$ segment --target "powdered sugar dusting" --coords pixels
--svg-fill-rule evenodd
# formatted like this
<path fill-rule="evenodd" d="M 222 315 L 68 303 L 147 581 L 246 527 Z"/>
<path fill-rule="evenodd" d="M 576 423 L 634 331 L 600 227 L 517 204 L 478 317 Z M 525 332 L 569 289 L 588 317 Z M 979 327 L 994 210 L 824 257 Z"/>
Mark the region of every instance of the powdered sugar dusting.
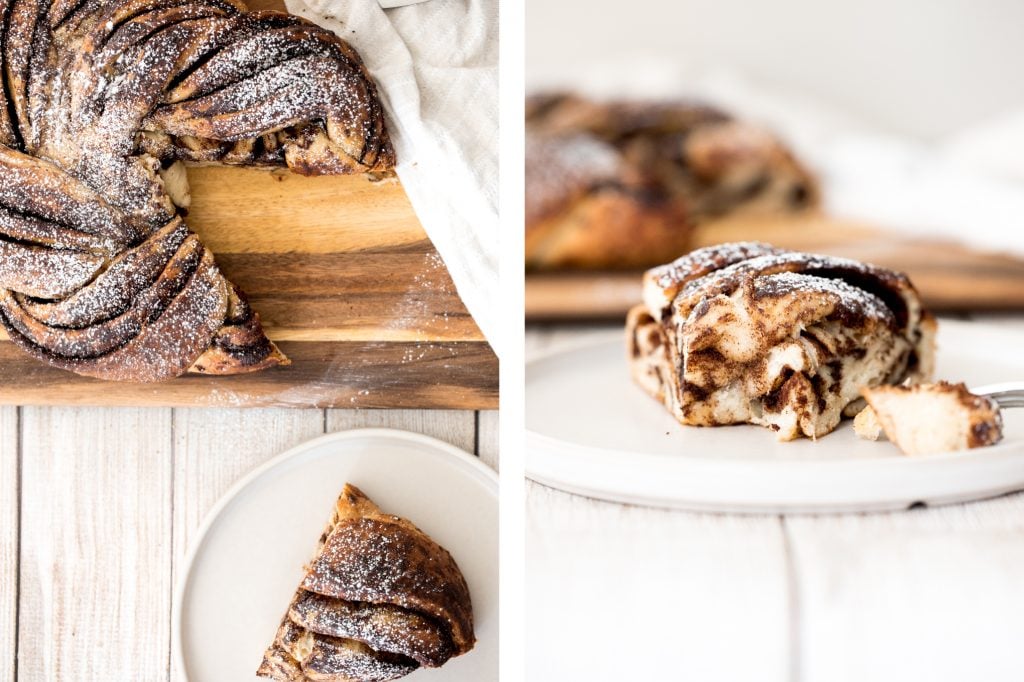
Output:
<path fill-rule="evenodd" d="M 893 313 L 880 298 L 872 293 L 841 280 L 825 278 L 797 272 L 783 272 L 757 278 L 754 285 L 757 296 L 770 297 L 799 294 L 811 296 L 820 295 L 829 295 L 835 298 L 840 306 L 847 308 L 850 312 L 873 319 L 889 321 L 893 320 Z"/>
<path fill-rule="evenodd" d="M 266 14 L 244 15 L 230 4 L 209 0 L 141 7 L 119 0 L 113 3 L 86 3 L 52 25 L 45 13 L 14 12 L 4 46 L 12 80 L 7 90 L 27 94 L 15 105 L 17 144 L 0 147 L 0 242 L 6 254 L 0 272 L 0 318 L 13 340 L 35 356 L 61 368 L 108 379 L 159 380 L 185 372 L 221 331 L 245 324 L 252 346 L 219 355 L 225 364 L 254 353 L 269 345 L 257 321 L 227 319 L 229 285 L 192 234 L 174 222 L 179 211 L 165 189 L 160 170 L 176 158 L 284 165 L 303 173 L 389 171 L 394 161 L 375 87 L 355 53 L 333 34 L 303 20 Z M 140 133 L 152 134 L 153 154 L 141 150 Z"/>
<path fill-rule="evenodd" d="M 471 605 L 466 583 L 450 555 L 405 519 L 382 513 L 361 491 L 347 484 L 317 551 L 270 647 L 266 651 L 260 675 L 288 681 L 336 674 L 340 679 L 363 680 L 391 679 L 407 674 L 420 665 L 439 667 L 451 657 L 469 650 L 474 642 Z M 306 677 L 295 677 L 297 669 Z M 288 652 L 294 661 L 280 653 Z"/>
<path fill-rule="evenodd" d="M 760 242 L 735 242 L 697 249 L 666 265 L 653 268 L 646 273 L 645 278 L 651 280 L 664 289 L 672 288 L 709 273 L 748 259 L 765 255 L 782 253 L 785 251 Z"/>
<path fill-rule="evenodd" d="M 556 210 L 564 203 L 594 186 L 618 179 L 622 172 L 623 162 L 619 152 L 609 145 L 588 136 L 577 136 L 566 138 L 547 138 L 540 136 L 532 136 L 527 139 L 525 182 L 527 197 L 527 222 L 531 223 Z"/>
<path fill-rule="evenodd" d="M 855 309 L 875 318 L 893 320 L 901 312 L 890 307 L 896 305 L 905 306 L 903 293 L 910 287 L 905 275 L 850 259 L 788 251 L 757 242 L 737 242 L 698 249 L 669 264 L 649 270 L 644 277 L 644 297 L 651 314 L 661 317 L 673 307 L 685 318 L 697 303 L 710 296 L 731 293 L 753 277 L 754 291 L 766 296 L 780 294 L 784 291 L 825 292 L 835 295 L 848 309 Z M 891 292 L 890 300 L 883 300 L 878 292 Z"/>
<path fill-rule="evenodd" d="M 413 612 L 390 605 L 332 599 L 303 591 L 289 611 L 289 618 L 316 634 L 352 639 L 362 642 L 375 650 L 401 654 L 416 659 L 422 663 L 439 664 L 451 656 L 452 650 L 450 639 L 438 622 Z"/>
<path fill-rule="evenodd" d="M 389 602 L 404 591 L 414 592 L 421 597 L 438 596 L 445 594 L 445 586 L 437 582 L 435 576 L 418 565 L 420 559 L 427 565 L 433 564 L 437 559 L 419 547 L 409 535 L 397 526 L 374 519 L 359 519 L 352 522 L 343 522 L 335 528 L 303 584 L 306 588 L 318 593 L 371 602 Z"/>
<path fill-rule="evenodd" d="M 316 679 L 336 679 L 357 680 L 361 682 L 383 682 L 407 675 L 417 667 L 415 662 L 396 656 L 383 655 L 354 640 L 314 637 L 311 655 L 302 663 L 304 672 L 316 674 Z"/>

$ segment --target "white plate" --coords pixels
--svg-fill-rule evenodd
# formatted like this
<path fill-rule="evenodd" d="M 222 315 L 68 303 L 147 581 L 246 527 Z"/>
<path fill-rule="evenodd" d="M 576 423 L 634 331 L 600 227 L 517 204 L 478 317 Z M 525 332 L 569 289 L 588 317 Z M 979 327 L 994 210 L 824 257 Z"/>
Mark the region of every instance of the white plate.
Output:
<path fill-rule="evenodd" d="M 405 679 L 412 681 L 444 680 L 448 682 L 497 680 L 498 646 L 498 486 L 496 474 L 474 457 L 450 445 L 422 435 L 387 429 L 364 429 L 318 437 L 279 456 L 242 479 L 210 512 L 193 546 L 175 596 L 173 634 L 178 667 L 191 682 L 259 680 L 254 674 L 278 627 L 344 484 L 351 481 L 384 510 L 407 518 L 451 552 L 467 580 L 473 604 L 477 644 L 473 650 L 437 669 L 419 669 Z"/>
<path fill-rule="evenodd" d="M 804 512 L 897 509 L 917 503 L 938 504 L 988 497 L 1024 488 L 1024 410 L 1005 411 L 1006 439 L 997 446 L 977 450 L 909 458 L 899 453 L 891 443 L 856 439 L 849 420 L 823 439 L 778 443 L 766 428 L 745 425 L 715 428 L 684 427 L 630 380 L 623 334 L 616 334 L 603 341 L 546 356 L 528 363 L 526 374 L 527 475 L 540 483 L 583 495 L 624 502 L 706 510 L 750 512 Z M 981 324 L 944 321 L 940 323 L 937 377 L 976 385 L 1024 378 L 1024 337 Z"/>

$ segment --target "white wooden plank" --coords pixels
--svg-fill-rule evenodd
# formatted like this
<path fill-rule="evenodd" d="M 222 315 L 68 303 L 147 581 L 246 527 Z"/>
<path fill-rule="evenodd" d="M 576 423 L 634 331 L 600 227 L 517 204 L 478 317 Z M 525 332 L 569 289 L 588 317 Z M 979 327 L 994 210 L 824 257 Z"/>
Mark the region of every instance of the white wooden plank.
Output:
<path fill-rule="evenodd" d="M 323 434 L 324 424 L 324 410 L 258 409 L 190 409 L 175 409 L 173 419 L 174 449 L 173 562 L 173 579 L 176 586 L 183 568 L 183 561 L 195 533 L 211 508 L 235 482 L 271 458 L 305 441 Z M 172 660 L 172 679 L 179 679 L 179 671 Z"/>
<path fill-rule="evenodd" d="M 900 513 L 790 518 L 786 520 L 799 587 L 800 680 L 837 682 L 869 680 L 884 682 L 912 679 L 1016 679 L 1024 665 L 1024 655 L 1019 646 L 1019 633 L 1024 630 L 1024 582 L 1020 579 L 1024 556 L 1024 495 L 1019 494 L 984 502 Z"/>
<path fill-rule="evenodd" d="M 16 407 L 0 407 L 0 682 L 15 682 L 16 623 L 18 590 L 18 567 L 19 549 L 18 545 L 19 513 L 18 507 L 19 493 L 18 460 L 18 416 Z"/>
<path fill-rule="evenodd" d="M 481 460 L 497 471 L 499 467 L 499 411 L 479 411 L 477 415 L 477 453 Z"/>
<path fill-rule="evenodd" d="M 527 488 L 526 551 L 526 582 L 528 678 L 540 680 L 577 679 L 599 680 L 643 679 L 685 679 L 768 682 L 790 680 L 792 660 L 790 581 L 785 543 L 779 518 L 697 514 L 615 504 L 574 496 L 531 483 Z M 568 326 L 533 326 L 526 333 L 527 357 L 609 336 L 622 325 Z"/>
<path fill-rule="evenodd" d="M 22 543 L 19 656 L 19 680 L 168 680 L 171 543 L 171 488 L 170 409 L 29 408 L 22 408 Z"/>
<path fill-rule="evenodd" d="M 270 409 L 210 409 L 188 408 L 175 410 L 173 419 L 175 475 L 174 496 L 174 558 L 177 566 L 187 551 L 191 538 L 212 506 L 235 482 L 266 461 L 292 447 L 324 433 L 324 414 L 322 410 Z"/>
<path fill-rule="evenodd" d="M 525 351 L 527 360 L 549 351 L 553 351 L 562 348 L 585 344 L 603 339 L 617 331 L 624 334 L 625 320 L 620 324 L 554 325 L 531 325 L 527 330 L 525 340 Z M 623 335 L 623 347 L 625 347 L 625 339 Z"/>
<path fill-rule="evenodd" d="M 695 514 L 606 503 L 561 493 L 533 483 L 528 484 L 526 530 L 527 679 L 545 682 L 559 680 L 700 680 L 704 682 L 772 682 L 789 680 L 789 595 L 783 536 L 778 518 Z"/>
<path fill-rule="evenodd" d="M 1017 332 L 1024 334 L 1024 315 L 1016 314 L 978 313 L 970 316 L 972 320 L 991 325 L 1000 327 L 1008 331 Z"/>
<path fill-rule="evenodd" d="M 433 437 L 452 444 L 470 453 L 475 452 L 475 416 L 473 411 L 455 410 L 327 410 L 327 431 L 331 432 L 355 428 L 372 427 L 379 427 L 409 430 Z"/>

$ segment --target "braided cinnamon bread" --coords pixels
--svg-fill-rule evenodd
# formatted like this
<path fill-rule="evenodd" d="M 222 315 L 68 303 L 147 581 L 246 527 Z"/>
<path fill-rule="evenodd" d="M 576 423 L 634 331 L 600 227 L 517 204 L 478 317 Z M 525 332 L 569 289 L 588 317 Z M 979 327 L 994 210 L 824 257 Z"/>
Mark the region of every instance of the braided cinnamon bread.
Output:
<path fill-rule="evenodd" d="M 305 576 L 257 673 L 273 680 L 337 682 L 380 682 L 401 677 L 420 667 L 437 667 L 474 647 L 472 606 L 466 582 L 451 555 L 407 520 L 384 513 L 356 487 L 347 483 Z"/>
<path fill-rule="evenodd" d="M 644 303 L 630 311 L 627 322 L 629 358 L 634 379 L 684 424 L 706 426 L 745 423 L 761 424 L 777 432 L 780 440 L 824 436 L 861 407 L 860 390 L 867 387 L 927 379 L 933 371 L 935 319 L 923 307 L 916 291 L 905 275 L 860 262 L 783 250 L 759 243 L 735 243 L 697 250 L 667 265 L 649 270 L 644 277 Z"/>
<path fill-rule="evenodd" d="M 526 264 L 533 268 L 615 268 L 650 267 L 687 250 L 693 226 L 716 217 L 740 212 L 753 214 L 797 212 L 811 209 L 819 203 L 816 180 L 772 134 L 705 105 L 691 102 L 593 101 L 572 95 L 552 94 L 527 99 L 526 202 Z"/>
<path fill-rule="evenodd" d="M 182 162 L 285 167 L 302 174 L 387 173 L 395 162 L 376 88 L 355 51 L 332 33 L 296 17 L 276 12 L 249 12 L 235 0 L 0 0 L 5 29 L 0 39 L 3 66 L 0 117 L 0 319 L 12 341 L 43 362 L 78 373 L 110 380 L 156 381 L 191 372 L 229 374 L 257 370 L 288 362 L 269 339 L 242 292 L 223 277 L 211 254 L 183 222 L 190 200 Z"/>

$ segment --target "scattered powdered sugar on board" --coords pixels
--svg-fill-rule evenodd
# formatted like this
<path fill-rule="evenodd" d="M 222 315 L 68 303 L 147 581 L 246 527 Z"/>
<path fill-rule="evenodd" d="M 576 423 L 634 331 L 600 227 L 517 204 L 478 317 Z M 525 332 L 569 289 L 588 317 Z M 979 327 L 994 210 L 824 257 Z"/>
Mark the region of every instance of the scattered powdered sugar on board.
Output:
<path fill-rule="evenodd" d="M 443 335 L 450 327 L 449 311 L 445 308 L 437 309 L 438 303 L 444 301 L 457 301 L 458 298 L 443 260 L 435 250 L 423 255 L 422 262 L 410 279 L 410 284 L 388 313 L 388 317 L 382 323 L 386 329 L 398 331 L 412 332 L 415 338 L 425 341 L 438 334 Z M 403 356 L 403 361 L 407 362 L 416 359 L 410 356 L 408 349 Z"/>

